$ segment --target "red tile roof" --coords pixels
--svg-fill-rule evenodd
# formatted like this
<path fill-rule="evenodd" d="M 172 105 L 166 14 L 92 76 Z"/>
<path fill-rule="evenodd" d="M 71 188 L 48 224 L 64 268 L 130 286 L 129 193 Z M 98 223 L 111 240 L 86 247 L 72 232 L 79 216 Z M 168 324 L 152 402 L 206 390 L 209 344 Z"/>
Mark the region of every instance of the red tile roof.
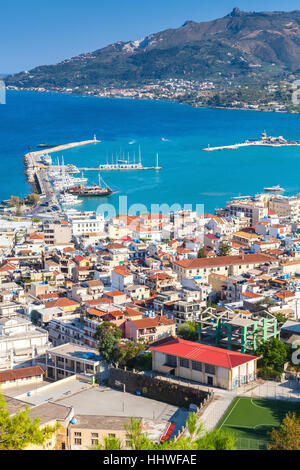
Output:
<path fill-rule="evenodd" d="M 18 368 L 20 369 L 5 370 L 0 372 L 0 382 L 4 382 L 10 380 L 15 380 L 28 377 L 32 377 L 39 376 L 44 374 L 44 372 L 42 368 L 38 366 L 30 366 L 32 367 Z"/>
<path fill-rule="evenodd" d="M 142 316 L 142 312 L 139 312 L 139 311 L 135 309 L 130 307 L 126 307 L 125 314 L 127 315 L 125 316 L 132 317 Z"/>
<path fill-rule="evenodd" d="M 190 260 L 184 260 L 175 262 L 174 264 L 187 269 L 199 268 L 219 266 L 224 266 L 241 264 L 245 264 L 262 263 L 275 261 L 275 258 L 264 254 L 256 253 L 258 254 L 250 254 L 231 256 L 222 256 L 211 258 L 197 258 Z"/>
<path fill-rule="evenodd" d="M 46 307 L 62 307 L 76 306 L 80 306 L 80 303 L 76 301 L 63 297 L 64 298 L 59 298 L 57 299 L 46 303 Z"/>
<path fill-rule="evenodd" d="M 123 295 L 127 295 L 123 293 L 125 292 L 118 291 L 116 290 L 114 291 L 112 291 L 104 292 L 105 297 L 106 296 L 113 297 Z"/>
<path fill-rule="evenodd" d="M 106 315 L 108 313 L 95 308 L 91 308 L 87 310 L 87 312 L 88 314 L 101 317 Z"/>
<path fill-rule="evenodd" d="M 37 297 L 39 300 L 43 300 L 59 298 L 60 296 L 59 292 L 53 292 L 51 293 L 47 293 L 38 295 Z"/>
<path fill-rule="evenodd" d="M 129 272 L 125 266 L 119 266 L 115 268 L 114 268 L 113 272 L 122 276 L 130 276 L 133 274 L 130 271 Z"/>
<path fill-rule="evenodd" d="M 130 320 L 133 325 L 134 325 L 136 329 L 151 328 L 158 327 L 164 325 L 171 325 L 175 324 L 173 319 L 167 319 L 167 317 L 162 316 L 158 316 L 154 318 L 151 318 L 147 317 L 140 319 L 134 320 Z"/>
<path fill-rule="evenodd" d="M 275 294 L 276 297 L 279 298 L 283 299 L 293 297 L 295 297 L 295 293 L 289 290 L 284 290 L 286 291 L 280 291 Z"/>
<path fill-rule="evenodd" d="M 157 273 L 153 274 L 152 274 L 148 276 L 149 279 L 158 281 L 159 280 L 167 280 L 167 279 L 171 280 L 174 278 L 166 273 L 160 272 Z"/>
<path fill-rule="evenodd" d="M 257 357 L 233 351 L 223 349 L 216 347 L 188 341 L 175 337 L 170 337 L 163 340 L 156 346 L 151 346 L 149 349 L 154 351 L 163 352 L 163 353 L 181 357 L 218 366 L 225 368 L 231 369 L 238 366 L 253 360 L 258 358 Z"/>
<path fill-rule="evenodd" d="M 264 296 L 262 294 L 258 294 L 250 291 L 246 291 L 246 292 L 241 293 L 242 296 L 250 298 L 260 298 Z"/>

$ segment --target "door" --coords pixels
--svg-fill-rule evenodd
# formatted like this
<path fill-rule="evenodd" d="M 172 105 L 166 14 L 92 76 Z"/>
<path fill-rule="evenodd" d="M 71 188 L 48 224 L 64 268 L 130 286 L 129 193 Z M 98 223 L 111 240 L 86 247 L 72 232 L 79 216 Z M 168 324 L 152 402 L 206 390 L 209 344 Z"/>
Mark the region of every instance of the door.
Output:
<path fill-rule="evenodd" d="M 213 377 L 212 376 L 208 376 L 207 379 L 207 384 L 211 386 L 213 386 Z"/>

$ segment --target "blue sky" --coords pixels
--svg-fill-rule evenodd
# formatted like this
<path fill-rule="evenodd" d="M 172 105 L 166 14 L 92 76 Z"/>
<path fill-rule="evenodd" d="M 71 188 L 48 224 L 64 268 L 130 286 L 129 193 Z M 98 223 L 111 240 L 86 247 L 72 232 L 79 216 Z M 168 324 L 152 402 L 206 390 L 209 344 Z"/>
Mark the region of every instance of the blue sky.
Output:
<path fill-rule="evenodd" d="M 0 39 L 1 43 L 0 52 L 0 73 L 10 73 L 30 69 L 38 65 L 55 63 L 83 52 L 92 51 L 114 42 L 134 40 L 165 29 L 178 27 L 183 24 L 186 20 L 205 21 L 224 16 L 230 12 L 236 6 L 245 11 L 260 11 L 265 10 L 290 11 L 300 8 L 299 0 L 214 0 L 206 2 L 199 0 L 55 0 L 48 1 L 34 0 L 8 0 L 1 8 Z"/>

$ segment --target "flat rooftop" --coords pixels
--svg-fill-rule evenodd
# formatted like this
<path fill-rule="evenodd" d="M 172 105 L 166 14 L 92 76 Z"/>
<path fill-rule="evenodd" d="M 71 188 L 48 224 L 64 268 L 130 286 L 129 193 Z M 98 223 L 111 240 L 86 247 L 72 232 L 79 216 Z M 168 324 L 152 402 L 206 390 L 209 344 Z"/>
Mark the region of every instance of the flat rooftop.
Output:
<path fill-rule="evenodd" d="M 10 414 L 13 414 L 18 412 L 18 410 L 21 410 L 22 411 L 26 409 L 26 406 L 31 406 L 31 404 L 27 402 L 10 397 L 6 395 L 3 395 L 4 399 L 6 402 L 6 407 Z"/>
<path fill-rule="evenodd" d="M 65 405 L 74 407 L 75 414 L 83 414 L 109 416 L 138 417 L 151 419 L 168 421 L 174 414 L 177 410 L 177 407 L 151 399 L 120 391 L 104 386 L 96 386 L 96 387 L 85 389 L 73 396 L 61 398 L 60 403 Z"/>
<path fill-rule="evenodd" d="M 54 403 L 44 403 L 37 406 L 32 407 L 29 412 L 31 419 L 35 419 L 37 416 L 40 420 L 40 424 L 44 424 L 48 423 L 53 420 L 65 420 L 72 411 L 71 407 L 67 407 L 60 404 Z"/>
<path fill-rule="evenodd" d="M 55 382 L 47 382 L 47 384 L 43 383 L 44 386 L 36 388 L 33 384 L 30 389 L 25 392 L 22 390 L 18 395 L 14 394 L 14 397 L 18 399 L 25 400 L 32 405 L 39 405 L 46 402 L 53 402 L 60 401 L 64 398 L 71 395 L 76 394 L 90 387 L 90 384 L 80 379 L 75 378 L 67 381 L 63 380 L 59 380 Z M 9 388 L 6 392 L 7 395 L 12 396 Z M 28 391 L 31 391 L 31 395 L 27 396 Z M 67 405 L 68 406 L 72 406 L 72 403 Z M 52 385 L 49 387 L 50 383 Z"/>
<path fill-rule="evenodd" d="M 14 398 L 12 396 L 12 391 L 8 389 L 6 393 L 11 394 L 7 398 L 10 404 L 10 408 L 17 410 L 20 406 L 25 407 L 27 403 L 32 409 L 31 413 L 41 413 L 42 420 L 47 420 L 52 413 L 59 411 L 59 415 L 64 419 L 64 415 L 70 407 L 74 407 L 74 413 L 78 420 L 78 415 L 87 416 L 89 421 L 96 423 L 98 419 L 113 418 L 125 420 L 131 417 L 143 419 L 146 424 L 147 421 L 149 434 L 156 435 L 157 431 L 162 429 L 167 422 L 172 422 L 176 425 L 173 434 L 175 435 L 185 423 L 189 414 L 188 410 L 184 409 L 155 400 L 121 391 L 104 386 L 93 386 L 80 378 L 76 377 L 70 380 L 63 379 L 56 382 L 45 382 L 40 387 L 31 386 L 31 395 L 27 397 L 27 391 L 16 395 L 16 391 L 13 392 Z M 47 406 L 52 404 L 63 405 L 62 410 L 55 409 Z"/>
<path fill-rule="evenodd" d="M 249 326 L 256 323 L 252 320 L 247 318 L 241 318 L 237 317 L 239 318 L 235 318 L 229 321 L 228 320 L 228 325 L 229 324 L 242 327 Z"/>
<path fill-rule="evenodd" d="M 77 423 L 70 426 L 73 428 L 98 429 L 113 430 L 124 430 L 125 425 L 129 424 L 130 420 L 128 417 L 109 416 L 105 416 L 85 415 L 78 414 L 74 416 L 77 418 Z"/>
<path fill-rule="evenodd" d="M 86 360 L 87 361 L 93 361 L 93 362 L 102 360 L 101 356 L 95 352 L 95 349 L 78 345 L 71 343 L 67 343 L 47 350 L 51 354 L 55 354 L 66 357 L 69 359 L 73 360 L 77 358 Z"/>

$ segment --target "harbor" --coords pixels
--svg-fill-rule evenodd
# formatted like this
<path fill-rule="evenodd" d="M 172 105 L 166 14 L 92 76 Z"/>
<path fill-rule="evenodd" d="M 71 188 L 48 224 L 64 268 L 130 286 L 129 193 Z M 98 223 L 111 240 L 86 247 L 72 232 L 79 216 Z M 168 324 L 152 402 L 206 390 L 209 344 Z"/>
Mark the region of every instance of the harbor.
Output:
<path fill-rule="evenodd" d="M 211 148 L 209 144 L 207 148 L 201 149 L 204 151 L 211 151 L 231 149 L 231 150 L 236 149 L 243 147 L 256 146 L 278 147 L 295 146 L 300 146 L 300 141 L 291 141 L 286 139 L 281 136 L 277 137 L 268 136 L 266 132 L 264 131 L 261 136 L 260 140 L 249 139 L 244 142 L 231 145 L 212 147 Z"/>
<path fill-rule="evenodd" d="M 160 170 L 158 153 L 153 166 L 143 166 L 140 145 L 137 162 L 134 153 L 132 157 L 128 154 L 127 158 L 120 152 L 111 156 L 111 162 L 101 163 L 97 166 L 87 167 L 79 167 L 73 164 L 65 164 L 63 156 L 54 158 L 50 154 L 77 147 L 96 143 L 100 142 L 94 134 L 94 139 L 79 142 L 75 142 L 63 145 L 55 146 L 42 150 L 31 152 L 24 155 L 25 172 L 27 177 L 28 183 L 32 185 L 34 192 L 38 193 L 46 198 L 49 203 L 54 204 L 63 208 L 67 206 L 78 205 L 82 203 L 81 197 L 105 197 L 109 196 L 115 192 L 105 182 L 100 175 L 100 171 L 121 171 L 154 170 Z M 84 177 L 84 171 L 98 171 L 98 181 L 92 185 L 87 185 L 88 178 Z M 81 176 L 73 176 L 81 172 Z"/>
<path fill-rule="evenodd" d="M 47 202 L 61 207 L 77 205 L 83 203 L 77 196 L 109 196 L 113 191 L 105 184 L 101 184 L 101 179 L 99 173 L 99 184 L 94 184 L 94 186 L 85 186 L 87 179 L 83 175 L 80 177 L 75 177 L 71 174 L 79 173 L 79 169 L 73 165 L 65 165 L 63 156 L 60 160 L 57 156 L 57 164 L 53 165 L 52 157 L 49 154 L 73 148 L 101 142 L 94 136 L 93 140 L 80 141 L 52 147 L 47 149 L 28 153 L 24 155 L 25 172 L 27 177 L 28 183 L 32 185 L 34 192 L 38 193 L 45 198 Z"/>

